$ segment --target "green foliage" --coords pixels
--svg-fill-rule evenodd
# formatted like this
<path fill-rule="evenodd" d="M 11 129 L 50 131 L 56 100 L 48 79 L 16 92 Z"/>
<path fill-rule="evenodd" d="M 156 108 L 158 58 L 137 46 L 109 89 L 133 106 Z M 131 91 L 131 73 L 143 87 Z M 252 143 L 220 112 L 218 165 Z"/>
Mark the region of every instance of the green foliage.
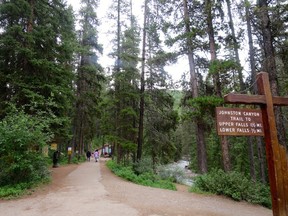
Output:
<path fill-rule="evenodd" d="M 94 137 L 92 141 L 91 148 L 92 149 L 87 148 L 89 149 L 85 149 L 88 150 L 94 150 L 102 147 L 103 143 L 106 143 L 106 139 L 103 139 L 106 137 L 100 137 L 96 136 L 98 137 Z"/>
<path fill-rule="evenodd" d="M 16 185 L 22 183 L 32 183 L 41 181 L 44 179 L 49 177 L 49 173 L 45 157 L 39 151 L 51 138 L 51 134 L 45 132 L 48 124 L 43 119 L 39 119 L 36 117 L 30 116 L 21 111 L 17 112 L 14 112 L 3 119 L 0 123 L 0 186 L 11 185 Z"/>
<path fill-rule="evenodd" d="M 148 64 L 161 65 L 166 65 L 164 64 L 168 61 L 172 63 L 176 62 L 177 56 L 177 54 L 176 53 L 168 52 L 164 52 L 163 50 L 159 50 L 161 51 L 158 51 L 154 57 L 150 58 Z"/>
<path fill-rule="evenodd" d="M 137 25 L 135 17 L 131 17 L 131 26 L 127 26 L 124 30 L 123 34 L 119 35 L 115 41 L 116 42 L 115 47 L 121 47 L 121 49 L 115 49 L 113 54 L 116 59 L 116 63 L 111 76 L 114 87 L 108 92 L 105 104 L 103 103 L 101 108 L 103 118 L 101 127 L 103 128 L 103 133 L 113 139 L 117 143 L 115 146 L 115 153 L 122 153 L 117 155 L 118 160 L 122 161 L 126 158 L 128 158 L 131 152 L 135 152 L 137 145 L 136 146 L 138 130 L 137 126 L 139 117 L 139 90 L 137 84 L 139 83 L 140 75 L 137 66 L 139 62 L 139 54 L 140 30 Z M 120 1 L 121 6 L 118 10 L 126 10 L 128 5 L 122 1 Z"/>
<path fill-rule="evenodd" d="M 5 116 L 7 112 L 7 101 L 14 103 L 17 107 L 21 107 L 25 106 L 25 112 L 31 114 L 36 114 L 30 107 L 37 108 L 37 112 L 42 111 L 47 113 L 51 112 L 57 119 L 50 128 L 56 136 L 66 139 L 71 128 L 69 118 L 73 91 L 72 86 L 73 73 L 71 64 L 75 49 L 75 38 L 73 14 L 60 0 L 50 1 L 35 1 L 34 3 L 22 0 L 17 1 L 7 1 L 0 3 L 0 21 L 2 30 L 0 34 L 0 71 L 1 77 L 0 82 L 1 90 L 0 113 L 1 117 Z"/>
<path fill-rule="evenodd" d="M 226 174 L 223 170 L 214 170 L 209 173 L 204 175 L 195 177 L 194 185 L 192 186 L 196 188 L 195 190 L 199 189 L 203 191 L 209 192 L 220 195 L 224 195 L 238 201 L 242 200 L 257 204 L 260 204 L 266 207 L 271 208 L 271 203 L 270 192 L 269 187 L 260 183 L 254 182 L 249 179 L 242 174 L 238 172 L 233 171 Z"/>
<path fill-rule="evenodd" d="M 108 168 L 112 170 L 116 175 L 127 180 L 141 185 L 159 188 L 174 190 L 176 190 L 176 188 L 174 184 L 170 181 L 161 179 L 159 176 L 155 175 L 151 172 L 144 172 L 138 175 L 133 171 L 133 167 L 131 166 L 125 166 L 117 164 L 116 163 L 116 162 L 112 160 L 108 160 L 106 164 Z"/>
<path fill-rule="evenodd" d="M 30 192 L 30 189 L 34 188 L 41 184 L 45 184 L 49 182 L 50 180 L 50 178 L 46 178 L 44 179 L 43 179 L 39 182 L 35 182 L 21 183 L 13 185 L 6 185 L 2 187 L 0 187 L 0 198 L 7 199 L 12 199 L 21 196 Z"/>
<path fill-rule="evenodd" d="M 219 137 L 216 133 L 216 130 L 212 130 L 207 136 L 207 152 L 208 168 L 213 169 L 221 169 L 223 165 L 222 164 L 222 156 L 221 145 Z M 231 147 L 232 148 L 234 147 L 234 143 Z"/>
<path fill-rule="evenodd" d="M 132 152 L 136 151 L 137 147 L 137 144 L 128 140 L 122 140 L 121 144 L 120 145 L 122 149 L 128 152 L 130 151 Z"/>
<path fill-rule="evenodd" d="M 183 91 L 177 90 L 171 90 L 170 92 L 169 90 L 169 94 L 173 97 L 174 101 L 174 108 L 175 110 L 179 110 L 181 101 L 181 99 L 183 96 Z"/>
<path fill-rule="evenodd" d="M 242 71 L 242 67 L 238 63 L 231 59 L 223 60 L 216 59 L 210 63 L 208 76 L 207 77 L 208 79 L 212 78 L 214 80 L 213 83 L 216 81 L 214 76 L 218 77 L 217 80 L 218 86 L 221 90 L 222 94 L 225 94 L 234 90 L 238 91 L 238 89 L 239 85 L 236 84 L 240 81 L 235 77 L 233 73 L 237 73 L 240 71 Z"/>
<path fill-rule="evenodd" d="M 20 184 L 12 185 L 7 185 L 3 187 L 0 187 L 0 198 L 4 198 L 6 199 L 18 197 L 24 194 L 25 194 L 26 190 L 31 188 L 31 184 L 27 183 L 18 183 Z"/>
<path fill-rule="evenodd" d="M 203 118 L 205 115 L 210 114 L 211 116 L 215 116 L 215 107 L 222 105 L 224 101 L 223 100 L 223 99 L 218 97 L 212 96 L 202 96 L 204 97 L 200 97 L 189 99 L 186 103 L 190 108 L 191 106 L 191 110 L 184 115 L 184 118 L 187 118 L 188 116 L 191 118 Z"/>
<path fill-rule="evenodd" d="M 133 166 L 133 169 L 136 174 L 151 173 L 153 172 L 153 161 L 149 158 L 147 157 L 142 158 L 139 162 L 135 162 Z"/>
<path fill-rule="evenodd" d="M 102 85 L 105 80 L 103 69 L 99 63 L 99 55 L 102 53 L 103 49 L 98 40 L 98 30 L 99 22 L 96 11 L 98 7 L 98 2 L 96 1 L 81 0 L 81 8 L 79 12 L 79 30 L 81 33 L 78 38 L 80 49 L 77 50 L 79 65 L 76 71 L 77 94 L 75 102 L 75 114 L 73 124 L 74 129 L 73 132 L 73 144 L 76 145 L 81 154 L 85 149 L 92 148 L 87 144 L 91 142 L 98 131 L 97 124 L 99 120 L 100 113 L 99 106 L 100 100 L 101 102 Z"/>
<path fill-rule="evenodd" d="M 76 156 L 72 157 L 72 161 L 70 161 L 74 164 L 78 164 L 82 162 L 85 162 L 86 160 L 86 156 L 84 155 L 83 155 L 79 156 L 80 157 Z M 68 162 L 68 157 L 65 157 L 65 162 Z M 60 164 L 63 164 L 63 160 L 62 161 L 61 159 Z"/>
<path fill-rule="evenodd" d="M 249 158 L 247 154 L 249 146 L 247 137 L 239 136 L 233 136 L 235 137 L 230 137 L 230 142 L 234 144 L 230 146 L 230 154 L 233 170 L 235 171 L 249 175 L 250 173 L 250 162 Z M 254 159 L 255 161 L 257 160 L 255 159 Z"/>
<path fill-rule="evenodd" d="M 145 133 L 145 137 L 146 141 L 144 145 L 145 149 L 144 153 L 152 157 L 154 163 L 163 163 L 165 164 L 170 162 L 174 159 L 175 153 L 177 149 L 175 144 L 171 138 L 172 134 L 175 130 L 179 120 L 178 112 L 173 109 L 173 98 L 166 90 L 154 89 L 149 92 L 149 98 L 147 95 L 146 108 L 146 112 Z"/>
<path fill-rule="evenodd" d="M 240 66 L 235 61 L 231 60 L 215 60 L 211 62 L 209 69 L 209 73 L 212 74 L 221 73 L 223 74 L 231 70 L 235 70 L 239 69 Z"/>

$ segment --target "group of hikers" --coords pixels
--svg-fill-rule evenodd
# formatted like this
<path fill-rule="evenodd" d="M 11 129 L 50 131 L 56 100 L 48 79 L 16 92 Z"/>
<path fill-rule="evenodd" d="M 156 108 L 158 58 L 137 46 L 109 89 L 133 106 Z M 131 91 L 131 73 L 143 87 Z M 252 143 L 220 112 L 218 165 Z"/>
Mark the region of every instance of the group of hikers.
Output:
<path fill-rule="evenodd" d="M 95 160 L 95 162 L 98 162 L 99 160 L 100 154 L 97 148 L 95 151 L 91 153 L 89 150 L 86 153 L 87 160 L 90 161 L 91 155 Z M 59 160 L 60 155 L 60 151 L 58 150 L 56 150 L 53 154 L 53 168 L 55 168 L 59 166 L 58 162 Z"/>
<path fill-rule="evenodd" d="M 88 161 L 90 161 L 90 158 L 91 156 L 94 157 L 96 163 L 97 162 L 99 161 L 99 155 L 100 157 L 99 152 L 97 148 L 95 151 L 91 153 L 89 150 L 86 152 L 86 156 Z"/>

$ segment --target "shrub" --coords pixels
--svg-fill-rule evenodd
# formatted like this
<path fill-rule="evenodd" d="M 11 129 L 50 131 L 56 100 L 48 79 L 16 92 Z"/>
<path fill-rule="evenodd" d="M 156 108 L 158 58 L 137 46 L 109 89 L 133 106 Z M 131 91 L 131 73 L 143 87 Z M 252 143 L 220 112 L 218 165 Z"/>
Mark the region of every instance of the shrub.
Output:
<path fill-rule="evenodd" d="M 0 197 L 3 198 L 17 197 L 23 194 L 24 194 L 25 189 L 31 188 L 30 187 L 30 185 L 26 183 L 21 183 L 23 184 L 12 185 L 14 186 L 7 185 L 3 187 L 0 188 Z"/>
<path fill-rule="evenodd" d="M 42 118 L 41 120 L 23 113 L 24 112 L 17 112 L 7 116 L 7 117 L 0 122 L 0 186 L 2 187 L 6 185 L 18 185 L 23 183 L 32 184 L 40 181 L 44 178 L 49 178 L 49 173 L 46 159 L 39 151 L 50 139 L 50 134 L 44 132 L 48 126 Z"/>
<path fill-rule="evenodd" d="M 271 200 L 269 187 L 260 183 L 256 183 L 244 176 L 240 173 L 236 172 L 232 172 L 226 173 L 222 170 L 214 170 L 207 174 L 200 176 L 195 177 L 194 185 L 192 190 L 196 191 L 199 190 L 213 193 L 214 194 L 224 195 L 238 201 L 242 200 L 257 204 L 263 205 L 263 206 L 271 208 L 272 204 L 271 205 Z"/>
<path fill-rule="evenodd" d="M 115 161 L 112 160 L 108 160 L 106 164 L 109 169 L 118 176 L 127 180 L 141 185 L 159 188 L 174 190 L 176 190 L 175 186 L 171 181 L 167 180 L 161 180 L 160 176 L 155 175 L 151 172 L 142 172 L 141 174 L 137 175 L 133 170 L 132 166 L 123 166 L 118 164 L 117 165 Z"/>
<path fill-rule="evenodd" d="M 134 163 L 133 167 L 133 171 L 134 170 L 136 174 L 140 174 L 149 172 L 153 172 L 153 163 L 151 159 L 147 158 L 144 158 L 138 162 Z"/>

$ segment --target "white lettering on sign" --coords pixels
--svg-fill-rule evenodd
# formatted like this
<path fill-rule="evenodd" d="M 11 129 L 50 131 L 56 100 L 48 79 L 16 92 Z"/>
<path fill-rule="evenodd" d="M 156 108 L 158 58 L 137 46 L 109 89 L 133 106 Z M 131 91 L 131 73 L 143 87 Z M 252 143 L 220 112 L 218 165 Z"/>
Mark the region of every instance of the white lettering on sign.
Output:
<path fill-rule="evenodd" d="M 226 126 L 233 127 L 234 126 L 234 122 L 219 122 L 219 125 L 222 126 Z"/>
<path fill-rule="evenodd" d="M 218 114 L 221 115 L 241 115 L 241 112 L 228 110 L 220 110 Z"/>
<path fill-rule="evenodd" d="M 261 110 L 257 109 L 234 108 L 229 108 L 217 107 L 216 109 L 217 125 L 217 131 L 219 135 L 242 135 L 259 136 L 263 136 L 264 134 L 263 126 L 262 121 L 262 115 Z"/>
<path fill-rule="evenodd" d="M 258 116 L 259 118 L 260 114 L 261 113 L 255 112 L 243 112 L 243 115 L 246 116 Z"/>
<path fill-rule="evenodd" d="M 235 128 L 228 128 L 222 127 L 224 128 L 219 128 L 220 132 L 235 132 Z"/>

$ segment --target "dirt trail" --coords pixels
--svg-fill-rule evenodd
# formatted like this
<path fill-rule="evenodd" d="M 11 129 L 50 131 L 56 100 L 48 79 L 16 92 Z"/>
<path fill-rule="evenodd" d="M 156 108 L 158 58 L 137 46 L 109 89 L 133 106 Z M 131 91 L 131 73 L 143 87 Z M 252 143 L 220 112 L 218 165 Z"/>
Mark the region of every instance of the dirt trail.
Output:
<path fill-rule="evenodd" d="M 105 166 L 105 160 L 101 159 L 99 163 L 91 162 L 87 162 L 80 165 L 72 165 L 60 167 L 52 170 L 53 174 L 53 178 L 52 183 L 37 190 L 31 195 L 16 200 L 4 201 L 0 201 L 0 216 L 61 216 L 65 215 L 74 216 L 83 216 L 90 214 L 100 216 L 116 216 L 120 215 L 127 216 L 252 216 L 272 216 L 272 211 L 263 207 L 252 205 L 242 202 L 235 202 L 229 199 L 217 196 L 210 196 L 193 194 L 186 191 L 187 187 L 183 186 L 179 187 L 180 191 L 172 191 L 141 186 L 122 180 L 111 173 Z"/>

